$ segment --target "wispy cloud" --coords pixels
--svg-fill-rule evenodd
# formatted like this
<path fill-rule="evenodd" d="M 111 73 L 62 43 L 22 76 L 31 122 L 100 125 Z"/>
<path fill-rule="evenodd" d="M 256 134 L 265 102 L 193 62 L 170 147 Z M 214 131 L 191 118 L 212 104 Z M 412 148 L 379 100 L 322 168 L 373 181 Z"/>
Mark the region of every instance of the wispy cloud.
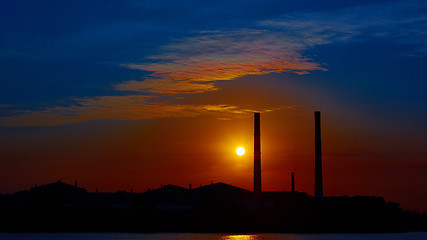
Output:
<path fill-rule="evenodd" d="M 368 37 L 393 38 L 400 42 L 413 43 L 424 45 L 427 41 L 427 4 L 417 1 L 409 2 L 400 2 L 384 5 L 367 5 L 325 12 L 285 15 L 278 19 L 271 19 L 259 22 L 254 28 L 228 31 L 202 31 L 191 37 L 176 40 L 161 48 L 160 54 L 146 58 L 144 62 L 123 64 L 127 67 L 152 72 L 149 76 L 139 80 L 134 80 L 122 83 L 115 86 L 117 90 L 121 90 L 162 94 L 197 93 L 216 90 L 215 81 L 232 80 L 247 75 L 261 75 L 276 72 L 293 72 L 299 74 L 307 74 L 315 70 L 326 70 L 324 66 L 302 55 L 304 51 L 316 46 L 340 42 L 362 40 L 357 37 Z"/>
<path fill-rule="evenodd" d="M 218 90 L 214 83 L 218 81 L 228 81 L 249 75 L 260 75 L 278 72 L 292 72 L 298 74 L 309 74 L 313 71 L 323 71 L 327 70 L 323 65 L 305 56 L 304 51 L 320 45 L 352 41 L 362 41 L 367 38 L 389 38 L 401 43 L 417 45 L 419 50 L 416 55 L 426 54 L 427 37 L 427 3 L 419 1 L 407 1 L 381 5 L 368 5 L 326 12 L 293 14 L 287 14 L 280 18 L 261 21 L 251 28 L 240 29 L 196 32 L 187 37 L 176 39 L 159 48 L 158 54 L 147 57 L 140 61 L 121 64 L 127 68 L 145 71 L 149 74 L 142 79 L 126 81 L 113 87 L 122 93 L 130 92 L 125 96 L 103 96 L 91 98 L 77 99 L 73 105 L 66 107 L 54 107 L 36 111 L 19 112 L 19 114 L 0 117 L 0 126 L 34 126 L 55 125 L 80 122 L 99 119 L 130 119 L 135 120 L 168 117 L 196 116 L 202 114 L 242 114 L 255 110 L 226 105 L 184 105 L 162 101 L 164 95 L 195 94 Z M 219 115 L 218 119 L 227 119 L 230 117 Z M 275 110 L 271 108 L 263 111 Z"/>
<path fill-rule="evenodd" d="M 213 114 L 222 118 L 228 118 L 232 116 L 246 114 L 256 111 L 267 112 L 273 109 L 263 109 L 259 110 L 238 108 L 237 106 L 223 105 L 194 105 L 172 104 L 164 102 L 154 101 L 152 96 L 130 95 L 128 96 L 105 96 L 94 98 L 76 99 L 76 104 L 68 107 L 53 107 L 38 111 L 21 111 L 19 115 L 7 116 L 0 118 L 0 126 L 53 126 L 74 123 L 78 123 L 90 120 L 110 119 L 127 120 L 137 120 L 172 117 L 194 117 L 203 114 Z"/>
<path fill-rule="evenodd" d="M 201 32 L 194 36 L 175 41 L 161 48 L 162 53 L 158 55 L 149 57 L 146 62 L 125 64 L 128 68 L 152 72 L 149 76 L 139 81 L 133 80 L 116 85 L 117 90 L 144 92 L 162 94 L 195 93 L 217 90 L 213 82 L 231 80 L 248 75 L 261 75 L 276 72 L 290 71 L 299 74 L 307 74 L 311 71 L 318 70 L 327 70 L 307 57 L 303 57 L 301 53 L 305 46 L 291 38 L 286 38 L 285 35 L 265 30 L 242 29 L 237 31 L 215 32 Z"/>

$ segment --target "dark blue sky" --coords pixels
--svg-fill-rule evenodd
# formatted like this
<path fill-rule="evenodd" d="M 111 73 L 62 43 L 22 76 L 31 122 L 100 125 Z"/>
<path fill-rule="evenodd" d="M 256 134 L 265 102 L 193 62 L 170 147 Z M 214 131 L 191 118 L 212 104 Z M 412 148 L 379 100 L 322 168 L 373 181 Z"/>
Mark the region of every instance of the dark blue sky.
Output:
<path fill-rule="evenodd" d="M 315 1 L 271 1 L 51 1 L 2 1 L 0 10 L 1 24 L 0 57 L 2 86 L 0 100 L 10 111 L 13 104 L 17 109 L 34 109 L 51 106 L 73 104 L 73 98 L 125 95 L 130 93 L 116 90 L 115 85 L 131 80 L 143 81 L 147 72 L 128 68 L 123 64 L 147 62 L 154 55 L 165 55 L 167 46 L 177 41 L 181 43 L 191 37 L 201 36 L 200 32 L 209 31 L 223 32 L 229 36 L 212 44 L 226 44 L 248 38 L 251 33 L 232 34 L 236 31 L 264 31 L 257 38 L 274 34 L 274 42 L 283 38 L 283 47 L 329 70 L 324 76 L 326 83 L 320 80 L 320 86 L 346 103 L 367 106 L 373 101 L 380 104 L 379 108 L 388 108 L 386 101 L 395 108 L 405 111 L 409 107 L 414 110 L 424 108 L 426 101 L 423 93 L 426 89 L 424 66 L 426 62 L 426 5 L 421 1 Z M 195 57 L 206 53 L 194 52 L 184 57 Z M 315 70 L 308 79 L 317 77 Z M 260 44 L 278 44 L 268 41 Z M 425 121 L 425 111 L 421 111 L 423 119 Z M 9 116 L 9 110 L 2 113 Z M 248 42 L 257 41 L 249 38 Z M 285 66 L 281 70 L 288 71 Z M 301 45 L 295 45 L 299 40 Z"/>

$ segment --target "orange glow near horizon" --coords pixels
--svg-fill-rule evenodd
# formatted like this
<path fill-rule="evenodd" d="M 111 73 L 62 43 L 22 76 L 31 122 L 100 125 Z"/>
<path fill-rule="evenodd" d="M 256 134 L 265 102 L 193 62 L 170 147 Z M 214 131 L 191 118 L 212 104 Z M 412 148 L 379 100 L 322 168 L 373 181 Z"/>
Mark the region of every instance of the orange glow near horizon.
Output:
<path fill-rule="evenodd" d="M 99 122 L 50 128 L 24 129 L 22 135 L 27 141 L 18 141 L 20 136 L 10 134 L 1 136 L 9 141 L 2 141 L 10 151 L 5 151 L 3 156 L 11 160 L 8 168 L 2 168 L 0 190 L 8 193 L 29 188 L 33 184 L 44 184 L 61 180 L 69 184 L 77 180 L 80 186 L 90 191 L 113 192 L 122 189 L 132 189 L 136 192 L 144 192 L 147 188 L 155 189 L 164 184 L 174 184 L 180 186 L 196 186 L 209 184 L 211 181 L 222 182 L 246 189 L 252 189 L 253 179 L 253 158 L 251 154 L 237 155 L 236 148 L 242 146 L 248 154 L 253 152 L 253 114 L 246 114 L 239 118 L 233 118 L 227 121 L 219 120 L 214 116 L 201 116 L 190 118 L 161 119 L 130 122 Z M 407 160 L 404 164 L 398 155 L 392 158 L 388 155 L 371 157 L 371 152 L 384 154 L 393 143 L 369 141 L 369 133 L 358 130 L 349 129 L 337 123 L 331 115 L 326 112 L 323 116 L 322 129 L 325 195 L 348 195 L 361 194 L 382 195 L 388 200 L 400 201 L 403 206 L 424 211 L 424 203 L 413 195 L 402 197 L 393 191 L 394 185 L 388 185 L 390 180 L 409 164 Z M 261 115 L 261 124 L 262 182 L 264 191 L 290 191 L 291 172 L 296 172 L 296 190 L 312 194 L 314 187 L 314 150 L 313 146 L 314 128 L 312 112 L 306 108 L 265 113 Z M 413 190 L 422 185 L 424 177 L 421 172 L 392 183 L 410 186 Z M 425 168 L 424 159 L 415 153 L 411 164 L 419 169 Z M 12 184 L 6 184 L 7 179 L 20 178 Z M 380 166 L 388 165 L 387 171 L 379 171 Z M 65 134 L 69 134 L 67 139 L 60 138 Z"/>

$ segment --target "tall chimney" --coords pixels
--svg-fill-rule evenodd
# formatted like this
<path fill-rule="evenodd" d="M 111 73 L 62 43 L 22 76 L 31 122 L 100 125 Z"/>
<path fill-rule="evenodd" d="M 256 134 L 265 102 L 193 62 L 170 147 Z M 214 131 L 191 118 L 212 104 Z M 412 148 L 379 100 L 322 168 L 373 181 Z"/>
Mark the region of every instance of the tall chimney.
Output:
<path fill-rule="evenodd" d="M 321 141 L 321 128 L 320 111 L 316 111 L 314 112 L 315 118 L 315 197 L 323 198 L 323 191 L 322 170 L 322 162 Z"/>
<path fill-rule="evenodd" d="M 294 172 L 292 172 L 291 183 L 291 191 L 294 192 L 295 192 L 295 183 L 294 176 Z"/>
<path fill-rule="evenodd" d="M 260 141 L 260 113 L 254 113 L 254 192 L 257 193 L 261 193 L 261 162 Z"/>

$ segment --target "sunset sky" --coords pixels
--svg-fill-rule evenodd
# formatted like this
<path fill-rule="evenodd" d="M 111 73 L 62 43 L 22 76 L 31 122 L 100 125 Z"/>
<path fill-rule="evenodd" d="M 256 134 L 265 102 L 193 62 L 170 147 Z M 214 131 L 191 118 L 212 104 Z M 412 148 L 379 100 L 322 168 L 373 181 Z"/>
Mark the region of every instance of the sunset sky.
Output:
<path fill-rule="evenodd" d="M 76 180 L 89 191 L 114 191 L 133 188 L 137 193 L 166 184 L 199 186 L 219 181 L 252 190 L 253 176 L 253 111 L 261 112 L 262 187 L 264 191 L 290 191 L 291 172 L 295 172 L 296 190 L 314 194 L 314 111 L 322 111 L 323 173 L 325 195 L 379 195 L 390 201 L 396 201 L 406 208 L 423 211 L 427 209 L 427 1 L 386 1 L 358 0 L 340 1 L 262 0 L 163 0 L 149 1 L 127 0 L 61 1 L 3 0 L 0 6 L 0 193 L 10 193 L 59 180 L 72 184 Z M 240 146 L 246 149 L 244 156 L 238 156 L 235 149 Z"/>

